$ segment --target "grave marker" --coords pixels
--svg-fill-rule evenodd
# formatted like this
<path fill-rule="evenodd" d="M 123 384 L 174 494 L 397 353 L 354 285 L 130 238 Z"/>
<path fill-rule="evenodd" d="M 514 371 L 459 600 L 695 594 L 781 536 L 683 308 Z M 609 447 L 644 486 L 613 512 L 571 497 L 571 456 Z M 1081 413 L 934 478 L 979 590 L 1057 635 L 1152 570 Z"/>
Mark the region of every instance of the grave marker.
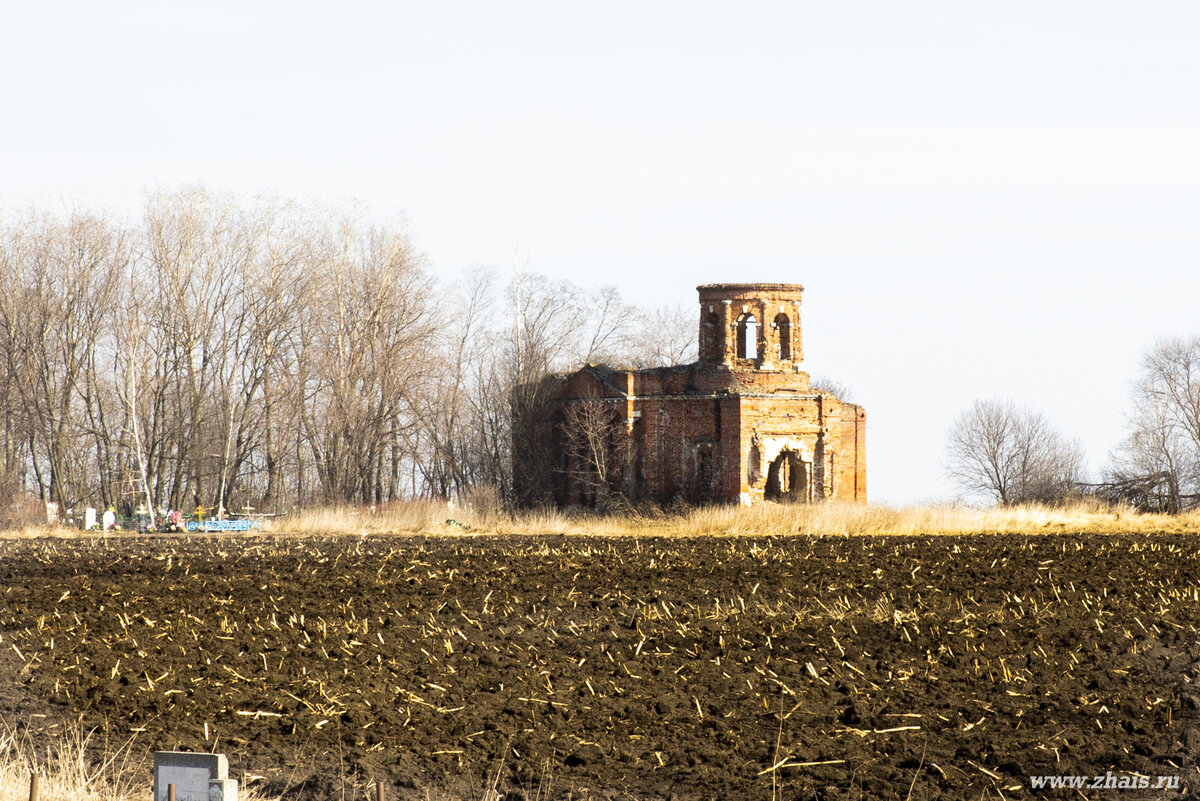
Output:
<path fill-rule="evenodd" d="M 171 784 L 175 786 L 175 801 L 238 801 L 237 781 L 228 777 L 228 763 L 224 754 L 215 754 L 169 751 L 154 752 L 154 801 L 168 801 L 168 789 Z"/>

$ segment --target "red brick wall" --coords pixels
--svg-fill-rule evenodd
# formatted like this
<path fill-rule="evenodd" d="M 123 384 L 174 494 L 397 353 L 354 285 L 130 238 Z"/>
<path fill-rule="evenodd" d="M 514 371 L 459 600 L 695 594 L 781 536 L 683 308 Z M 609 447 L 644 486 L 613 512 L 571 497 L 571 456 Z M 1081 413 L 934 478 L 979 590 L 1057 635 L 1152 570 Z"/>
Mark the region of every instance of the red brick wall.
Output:
<path fill-rule="evenodd" d="M 803 355 L 799 309 L 802 287 L 790 284 L 725 284 L 700 286 L 700 364 L 631 371 L 588 366 L 568 378 L 557 402 L 563 408 L 578 399 L 602 397 L 613 406 L 614 418 L 622 421 L 634 447 L 634 500 L 751 502 L 762 500 L 771 460 L 793 452 L 803 465 L 810 499 L 866 500 L 865 413 L 862 408 L 812 390 L 808 374 L 801 369 Z M 735 351 L 738 319 L 752 313 L 758 322 L 755 359 L 740 359 Z M 785 315 L 792 349 L 779 359 L 780 326 L 771 326 L 778 315 Z M 750 483 L 749 457 L 755 446 L 763 459 L 757 482 Z M 577 494 L 561 488 L 555 496 L 568 499 Z M 514 447 L 538 447 L 537 443 L 514 443 Z"/>

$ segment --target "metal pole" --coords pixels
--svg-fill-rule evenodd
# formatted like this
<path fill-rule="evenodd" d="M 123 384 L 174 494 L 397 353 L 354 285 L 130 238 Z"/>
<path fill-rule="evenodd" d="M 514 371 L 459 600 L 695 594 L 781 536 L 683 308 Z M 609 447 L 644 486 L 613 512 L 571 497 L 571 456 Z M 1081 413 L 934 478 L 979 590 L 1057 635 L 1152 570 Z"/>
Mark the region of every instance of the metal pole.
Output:
<path fill-rule="evenodd" d="M 377 780 L 376 785 L 376 797 L 375 801 L 385 801 L 385 796 L 384 787 L 381 781 Z"/>
<path fill-rule="evenodd" d="M 39 774 L 35 772 L 31 773 L 29 795 L 29 801 L 39 801 Z"/>
<path fill-rule="evenodd" d="M 167 801 L 176 801 L 176 785 L 173 783 L 169 783 L 167 791 Z"/>

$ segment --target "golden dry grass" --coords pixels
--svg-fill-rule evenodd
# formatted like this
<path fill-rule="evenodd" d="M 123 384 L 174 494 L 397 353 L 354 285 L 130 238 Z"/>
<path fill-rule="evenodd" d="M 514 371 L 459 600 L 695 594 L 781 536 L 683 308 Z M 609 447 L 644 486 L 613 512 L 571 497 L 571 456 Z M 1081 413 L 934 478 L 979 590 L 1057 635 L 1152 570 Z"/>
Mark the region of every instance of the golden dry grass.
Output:
<path fill-rule="evenodd" d="M 9 722 L 0 720 L 0 801 L 29 801 L 32 774 L 38 774 L 38 796 L 41 801 L 152 801 L 153 791 L 151 777 L 152 755 L 131 739 L 118 745 L 94 740 L 93 735 L 73 727 L 51 740 L 51 745 L 43 750 L 37 748 Z M 239 787 L 238 797 L 244 801 L 281 801 L 278 797 L 266 795 L 253 784 Z M 423 793 L 423 801 L 466 801 L 461 797 L 426 789 Z M 494 789 L 485 789 L 481 798 L 485 801 L 494 801 L 500 797 Z"/>
<path fill-rule="evenodd" d="M 1200 531 L 1200 513 L 1176 516 L 1138 514 L 1129 510 L 1084 503 L 1060 507 L 1028 505 L 983 510 L 960 506 L 935 506 L 894 509 L 886 506 L 838 503 L 828 503 L 799 507 L 769 505 L 746 509 L 714 508 L 695 511 L 681 520 L 679 534 L 927 535 L 1012 533 L 1021 534 L 1068 533 L 1139 533 Z"/>
<path fill-rule="evenodd" d="M 264 521 L 265 532 L 284 535 L 353 535 L 398 534 L 452 535 L 507 534 L 515 535 L 666 536 L 693 536 L 818 535 L 822 536 L 897 535 L 1096 533 L 1200 533 L 1200 510 L 1178 515 L 1146 514 L 1089 500 L 1062 506 L 1026 505 L 985 509 L 953 505 L 894 508 L 882 505 L 832 502 L 809 505 L 761 504 L 753 507 L 713 506 L 667 512 L 634 509 L 606 514 L 581 511 L 539 510 L 506 512 L 491 504 L 479 506 L 426 500 L 391 504 L 378 508 L 351 506 L 314 508 Z M 5 538 L 97 536 L 73 529 L 43 526 L 0 532 Z M 129 536 L 128 531 L 100 536 Z"/>
<path fill-rule="evenodd" d="M 59 736 L 52 745 L 44 750 L 37 749 L 11 726 L 3 723 L 0 727 L 0 801 L 29 801 L 31 773 L 38 773 L 38 788 L 41 801 L 150 801 L 153 791 L 147 782 L 138 782 L 134 777 L 147 775 L 149 763 L 148 756 L 132 748 L 130 742 L 110 747 L 92 742 L 90 735 L 74 730 Z"/>
<path fill-rule="evenodd" d="M 1025 505 L 984 510 L 952 505 L 901 508 L 847 503 L 800 505 L 763 504 L 754 507 L 714 506 L 667 513 L 630 510 L 624 513 L 600 514 L 551 510 L 505 513 L 494 510 L 425 501 L 384 507 L 375 511 L 359 508 L 322 509 L 268 521 L 267 530 L 282 533 L 341 533 L 510 534 L 523 535 L 550 534 L 608 536 L 896 535 L 1094 533 L 1200 533 L 1200 512 L 1172 515 L 1139 514 L 1128 509 L 1086 501 L 1064 506 Z"/>
<path fill-rule="evenodd" d="M 38 794 L 40 801 L 151 801 L 153 796 L 152 775 L 152 754 L 131 739 L 118 744 L 99 740 L 77 726 L 72 726 L 47 741 L 51 744 L 41 749 L 33 745 L 27 735 L 18 733 L 9 721 L 0 721 L 0 801 L 29 801 L 32 774 L 38 774 Z M 280 801 L 260 792 L 253 786 L 239 788 L 239 797 L 244 801 Z"/>

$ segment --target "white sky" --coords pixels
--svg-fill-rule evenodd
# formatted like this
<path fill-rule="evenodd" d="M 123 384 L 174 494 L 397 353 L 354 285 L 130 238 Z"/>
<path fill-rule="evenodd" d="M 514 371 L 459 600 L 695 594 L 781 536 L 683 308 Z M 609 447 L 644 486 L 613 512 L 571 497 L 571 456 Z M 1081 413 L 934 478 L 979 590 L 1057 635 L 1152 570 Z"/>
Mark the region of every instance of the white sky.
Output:
<path fill-rule="evenodd" d="M 441 2 L 0 2 L 0 210 L 81 205 L 132 213 L 147 191 L 201 183 L 212 191 L 360 202 L 374 216 L 404 215 L 435 271 L 448 276 L 471 264 L 508 265 L 516 248 L 530 269 L 585 284 L 612 283 L 632 302 L 694 303 L 696 284 L 721 281 L 790 281 L 806 285 L 803 321 L 808 369 L 848 384 L 868 412 L 868 487 L 873 500 L 899 504 L 951 497 L 941 469 L 945 432 L 955 415 L 977 397 L 1009 397 L 1036 407 L 1085 443 L 1097 468 L 1121 438 L 1129 388 L 1143 351 L 1159 336 L 1200 332 L 1200 4 L 1190 0 L 947 2 Z"/>

